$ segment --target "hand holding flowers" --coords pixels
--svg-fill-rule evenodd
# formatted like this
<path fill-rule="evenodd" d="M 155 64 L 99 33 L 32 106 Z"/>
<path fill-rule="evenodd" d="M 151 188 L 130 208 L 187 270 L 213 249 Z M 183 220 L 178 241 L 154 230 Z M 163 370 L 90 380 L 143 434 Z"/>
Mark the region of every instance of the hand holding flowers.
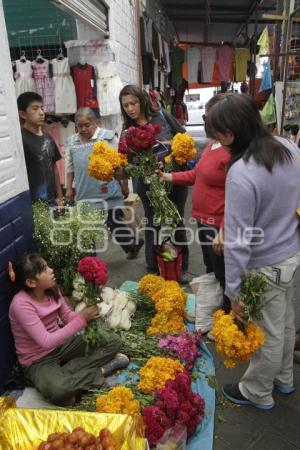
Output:
<path fill-rule="evenodd" d="M 123 135 L 119 144 L 119 152 L 126 156 L 129 162 L 125 169 L 128 175 L 134 177 L 143 179 L 146 184 L 149 184 L 149 190 L 147 193 L 150 203 L 154 211 L 154 221 L 163 225 L 174 227 L 181 218 L 180 214 L 175 206 L 168 196 L 169 193 L 167 188 L 156 173 L 158 166 L 158 159 L 155 154 L 153 148 L 156 143 L 156 136 L 160 130 L 159 125 L 146 124 L 139 127 L 130 127 Z"/>
<path fill-rule="evenodd" d="M 264 305 L 263 300 L 268 289 L 266 279 L 264 275 L 254 272 L 249 272 L 244 278 L 241 285 L 240 300 L 236 300 L 232 301 L 232 310 L 229 314 L 225 314 L 223 310 L 218 310 L 214 315 L 214 322 L 212 330 L 212 334 L 215 338 L 217 351 L 225 357 L 224 365 L 227 367 L 235 367 L 238 363 L 248 361 L 251 357 L 264 343 L 264 331 L 252 320 L 257 320 L 261 318 L 261 311 Z"/>
<path fill-rule="evenodd" d="M 82 294 L 82 299 L 87 307 L 82 310 L 81 313 L 89 323 L 88 324 L 84 331 L 84 338 L 88 346 L 96 346 L 102 338 L 103 326 L 96 320 L 100 314 L 97 305 L 101 297 L 101 291 L 106 282 L 108 277 L 107 268 L 107 264 L 96 257 L 83 257 L 78 264 L 78 271 L 85 282 L 82 286 L 83 291 Z M 80 280 L 79 276 L 75 281 L 75 290 Z"/>

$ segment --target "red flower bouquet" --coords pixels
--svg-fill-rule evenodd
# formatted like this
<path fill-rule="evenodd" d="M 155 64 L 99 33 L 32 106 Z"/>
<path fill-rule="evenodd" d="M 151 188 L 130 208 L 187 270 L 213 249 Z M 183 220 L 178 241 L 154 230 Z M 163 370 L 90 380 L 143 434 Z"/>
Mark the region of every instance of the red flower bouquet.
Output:
<path fill-rule="evenodd" d="M 168 196 L 168 190 L 165 183 L 161 181 L 159 177 L 155 172 L 158 167 L 158 162 L 153 147 L 157 141 L 156 135 L 161 131 L 159 125 L 146 124 L 138 127 L 129 127 L 120 140 L 119 147 L 119 151 L 127 157 L 129 162 L 125 169 L 129 176 L 136 178 L 142 178 L 145 183 L 149 185 L 149 190 L 147 193 L 150 203 L 154 211 L 154 220 L 158 223 L 169 226 L 175 226 L 177 222 L 181 219 L 179 212 Z"/>
<path fill-rule="evenodd" d="M 78 264 L 78 271 L 84 280 L 84 292 L 82 300 L 87 306 L 96 305 L 100 302 L 102 288 L 107 281 L 108 277 L 107 264 L 96 257 L 83 257 Z M 91 320 L 85 328 L 83 336 L 87 344 L 87 348 L 96 346 L 100 342 L 101 342 L 105 333 L 104 324 L 98 320 Z"/>
<path fill-rule="evenodd" d="M 104 286 L 107 281 L 108 275 L 107 268 L 107 264 L 103 261 L 96 257 L 84 257 L 79 261 L 78 266 L 78 271 L 86 281 L 96 284 L 98 286 Z"/>
<path fill-rule="evenodd" d="M 179 424 L 184 425 L 187 429 L 188 436 L 191 436 L 196 431 L 198 423 L 202 421 L 204 417 L 205 403 L 202 397 L 195 393 L 191 389 L 191 378 L 187 372 L 182 372 L 177 374 L 175 380 L 167 380 L 165 387 L 157 392 L 157 401 L 152 405 L 143 409 L 143 414 L 146 436 L 149 442 L 150 446 L 154 446 L 163 435 L 167 429 Z"/>

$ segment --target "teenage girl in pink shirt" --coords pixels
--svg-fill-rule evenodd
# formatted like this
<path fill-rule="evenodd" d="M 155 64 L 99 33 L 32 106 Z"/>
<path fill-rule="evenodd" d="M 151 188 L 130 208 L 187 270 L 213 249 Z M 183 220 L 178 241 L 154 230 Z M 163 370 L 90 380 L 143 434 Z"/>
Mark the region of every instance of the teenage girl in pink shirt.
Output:
<path fill-rule="evenodd" d="M 110 375 L 113 371 L 127 366 L 129 361 L 125 355 L 117 354 L 121 344 L 119 337 L 111 333 L 104 333 L 108 336 L 96 347 L 87 352 L 86 344 L 80 332 L 85 328 L 88 322 L 98 318 L 98 306 L 87 306 L 80 312 L 74 312 L 67 305 L 57 286 L 54 273 L 43 258 L 36 254 L 30 254 L 18 258 L 10 268 L 10 278 L 19 291 L 14 297 L 9 308 L 9 316 L 18 360 L 23 369 L 27 381 L 38 389 L 46 399 L 55 404 L 62 405 L 72 404 L 79 393 L 91 389 L 98 389 L 104 382 L 104 377 Z"/>

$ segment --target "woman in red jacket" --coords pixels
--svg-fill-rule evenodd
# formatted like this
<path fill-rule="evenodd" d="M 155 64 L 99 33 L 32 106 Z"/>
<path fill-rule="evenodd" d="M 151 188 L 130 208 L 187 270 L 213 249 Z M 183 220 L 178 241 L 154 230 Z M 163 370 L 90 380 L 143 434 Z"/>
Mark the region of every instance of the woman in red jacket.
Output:
<path fill-rule="evenodd" d="M 171 182 L 175 185 L 194 185 L 192 196 L 192 216 L 197 220 L 198 224 L 199 238 L 203 254 L 203 258 L 207 273 L 213 272 L 225 291 L 225 269 L 223 251 L 223 237 L 224 215 L 225 193 L 225 185 L 227 166 L 230 159 L 230 153 L 226 148 L 222 147 L 220 143 L 213 141 L 208 144 L 204 150 L 202 155 L 196 166 L 190 171 L 167 173 L 160 172 L 161 177 L 167 182 Z M 210 99 L 206 105 L 206 113 L 219 101 L 223 99 L 226 94 L 218 94 Z M 230 303 L 228 298 L 224 294 L 223 307 L 227 313 L 230 309 Z"/>

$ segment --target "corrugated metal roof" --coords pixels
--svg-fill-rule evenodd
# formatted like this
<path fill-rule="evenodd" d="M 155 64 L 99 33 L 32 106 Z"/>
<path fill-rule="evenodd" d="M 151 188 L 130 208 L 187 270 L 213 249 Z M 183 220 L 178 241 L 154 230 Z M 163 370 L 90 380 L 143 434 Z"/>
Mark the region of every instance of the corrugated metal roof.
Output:
<path fill-rule="evenodd" d="M 231 42 L 239 37 L 238 35 L 250 35 L 253 31 L 253 25 L 255 21 L 255 10 L 257 5 L 259 29 L 269 22 L 261 17 L 264 12 L 275 14 L 276 10 L 276 0 L 232 0 L 228 1 L 218 0 L 160 0 L 169 18 L 173 23 L 178 34 L 181 40 L 187 40 L 191 41 L 193 36 L 197 37 L 197 26 L 199 31 L 198 41 L 214 42 L 227 41 Z M 189 38 L 182 39 L 189 36 Z"/>

